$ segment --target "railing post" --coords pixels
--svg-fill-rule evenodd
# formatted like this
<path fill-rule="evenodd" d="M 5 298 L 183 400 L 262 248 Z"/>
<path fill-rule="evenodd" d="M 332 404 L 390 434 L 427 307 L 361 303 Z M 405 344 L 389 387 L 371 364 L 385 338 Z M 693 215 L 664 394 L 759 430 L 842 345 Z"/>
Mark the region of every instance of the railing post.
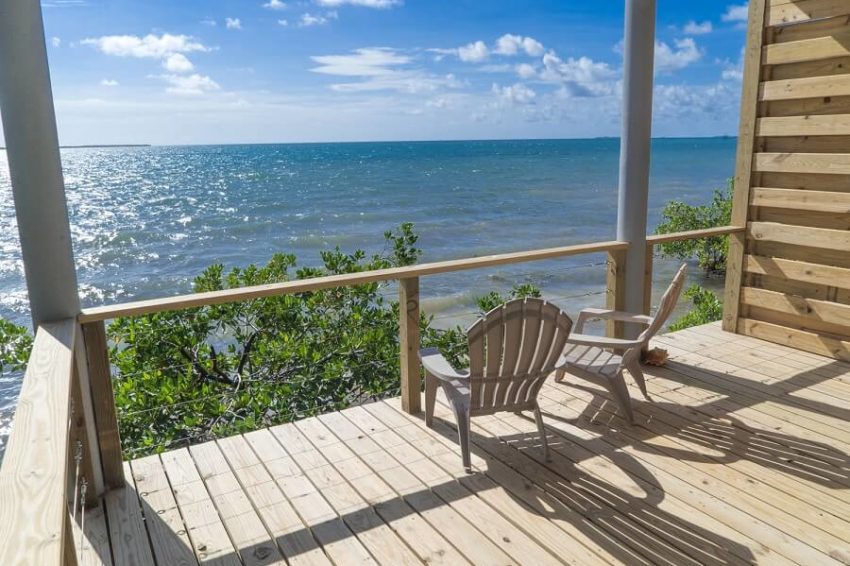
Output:
<path fill-rule="evenodd" d="M 625 286 L 626 262 L 627 250 L 615 250 L 608 253 L 606 287 L 607 285 L 606 300 L 606 304 L 607 308 L 615 310 L 624 310 L 625 306 Z M 624 336 L 624 327 L 622 322 L 609 321 L 606 322 L 606 335 L 609 337 L 615 337 L 620 338 Z"/>
<path fill-rule="evenodd" d="M 412 414 L 421 412 L 421 386 L 420 363 L 418 355 L 420 344 L 419 324 L 420 320 L 419 295 L 419 277 L 406 278 L 399 281 L 399 322 L 401 393 L 402 407 L 405 412 Z"/>
<path fill-rule="evenodd" d="M 85 477 L 91 488 L 87 489 L 85 507 L 91 507 L 97 504 L 98 498 L 104 491 L 103 473 L 89 384 L 85 351 L 82 341 L 82 333 L 78 328 L 74 350 L 74 358 L 71 398 L 73 402 L 72 427 L 70 438 L 71 442 L 70 451 L 72 458 L 76 458 L 77 442 L 81 443 L 81 476 Z M 73 489 L 78 489 L 80 485 L 75 485 Z M 79 478 L 73 477 L 76 483 Z"/>
<path fill-rule="evenodd" d="M 649 315 L 652 307 L 652 290 L 654 263 L 654 244 L 651 242 L 647 244 L 644 274 L 644 297 L 642 314 Z"/>
<path fill-rule="evenodd" d="M 102 466 L 104 483 L 107 488 L 118 488 L 124 486 L 124 477 L 121 446 L 112 383 L 105 328 L 103 321 L 82 324 L 84 345 L 88 369 L 89 384 L 93 405 L 93 409 Z"/>

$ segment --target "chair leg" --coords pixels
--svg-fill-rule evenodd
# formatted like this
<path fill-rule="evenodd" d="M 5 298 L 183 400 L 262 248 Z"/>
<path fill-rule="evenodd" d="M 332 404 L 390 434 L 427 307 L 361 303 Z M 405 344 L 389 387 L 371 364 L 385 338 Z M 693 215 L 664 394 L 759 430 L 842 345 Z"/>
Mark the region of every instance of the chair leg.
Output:
<path fill-rule="evenodd" d="M 548 442 L 546 433 L 539 405 L 535 402 L 534 414 L 540 436 L 544 454 L 544 460 L 548 462 L 550 461 L 550 456 Z"/>
<path fill-rule="evenodd" d="M 439 384 L 438 379 L 426 372 L 425 379 L 425 404 L 426 414 L 425 418 L 426 426 L 432 427 L 434 410 L 435 410 L 436 395 Z"/>
<path fill-rule="evenodd" d="M 563 380 L 566 372 L 564 368 L 560 368 L 556 370 L 555 375 L 555 381 L 560 384 Z"/>
<path fill-rule="evenodd" d="M 634 359 L 626 366 L 633 378 L 637 384 L 646 400 L 651 401 L 647 391 L 644 375 L 640 366 L 640 360 Z"/>
<path fill-rule="evenodd" d="M 472 472 L 471 463 L 469 439 L 470 433 L 470 416 L 468 408 L 455 405 L 454 410 L 457 421 L 459 440 L 461 449 L 463 465 L 467 472 Z"/>
<path fill-rule="evenodd" d="M 635 420 L 630 397 L 623 375 L 622 370 L 613 376 L 605 381 L 609 385 L 608 389 L 615 398 L 619 406 L 623 411 L 629 423 L 634 424 Z"/>

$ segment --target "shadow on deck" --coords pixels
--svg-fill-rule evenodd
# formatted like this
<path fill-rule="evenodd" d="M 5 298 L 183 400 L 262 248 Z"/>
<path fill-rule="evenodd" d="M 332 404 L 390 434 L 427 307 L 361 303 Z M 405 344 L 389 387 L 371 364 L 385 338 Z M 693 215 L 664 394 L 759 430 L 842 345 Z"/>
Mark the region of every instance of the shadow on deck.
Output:
<path fill-rule="evenodd" d="M 721 331 L 715 324 L 658 337 L 657 345 L 669 349 L 672 358 L 665 368 L 646 368 L 652 404 L 633 391 L 638 424 L 627 427 L 604 390 L 578 382 L 545 385 L 540 398 L 553 458 L 544 463 L 533 418 L 506 413 L 473 419 L 473 474 L 464 474 L 449 409 L 438 405 L 436 428 L 426 429 L 423 417 L 404 414 L 397 398 L 124 463 L 131 486 L 109 493 L 100 508 L 87 512 L 84 564 L 412 564 L 433 563 L 456 564 L 831 564 L 850 563 L 850 365 Z"/>

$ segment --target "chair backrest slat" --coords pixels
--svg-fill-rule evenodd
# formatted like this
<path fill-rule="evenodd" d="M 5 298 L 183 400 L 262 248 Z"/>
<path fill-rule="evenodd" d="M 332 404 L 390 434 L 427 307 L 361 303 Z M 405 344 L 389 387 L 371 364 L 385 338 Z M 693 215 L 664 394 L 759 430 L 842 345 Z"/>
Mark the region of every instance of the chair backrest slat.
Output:
<path fill-rule="evenodd" d="M 685 283 L 687 268 L 687 264 L 682 264 L 662 297 L 658 309 L 652 322 L 640 335 L 639 339 L 645 344 L 658 332 L 672 313 L 678 301 Z"/>
<path fill-rule="evenodd" d="M 470 362 L 471 409 L 489 410 L 532 402 L 546 376 L 553 371 L 572 325 L 571 319 L 557 307 L 541 299 L 528 298 L 513 300 L 492 310 L 468 329 Z"/>

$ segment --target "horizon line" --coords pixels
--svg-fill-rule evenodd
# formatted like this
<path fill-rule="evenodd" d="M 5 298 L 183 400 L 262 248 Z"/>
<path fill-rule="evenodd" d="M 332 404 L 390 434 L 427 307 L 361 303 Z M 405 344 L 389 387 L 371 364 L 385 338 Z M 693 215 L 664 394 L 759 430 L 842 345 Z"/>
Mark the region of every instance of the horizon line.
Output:
<path fill-rule="evenodd" d="M 363 140 L 307 141 L 253 142 L 195 143 L 151 143 L 137 142 L 133 143 L 77 144 L 60 145 L 60 149 L 124 148 L 159 147 L 207 147 L 211 146 L 270 145 L 308 145 L 331 144 L 366 144 L 389 143 L 455 143 L 488 142 L 555 141 L 619 140 L 622 136 L 592 136 L 594 137 L 554 138 L 479 138 L 457 139 L 409 140 Z M 651 140 L 690 139 L 732 139 L 737 137 L 736 135 L 720 134 L 708 136 L 653 136 Z M 6 146 L 0 146 L 0 150 L 6 150 Z"/>

